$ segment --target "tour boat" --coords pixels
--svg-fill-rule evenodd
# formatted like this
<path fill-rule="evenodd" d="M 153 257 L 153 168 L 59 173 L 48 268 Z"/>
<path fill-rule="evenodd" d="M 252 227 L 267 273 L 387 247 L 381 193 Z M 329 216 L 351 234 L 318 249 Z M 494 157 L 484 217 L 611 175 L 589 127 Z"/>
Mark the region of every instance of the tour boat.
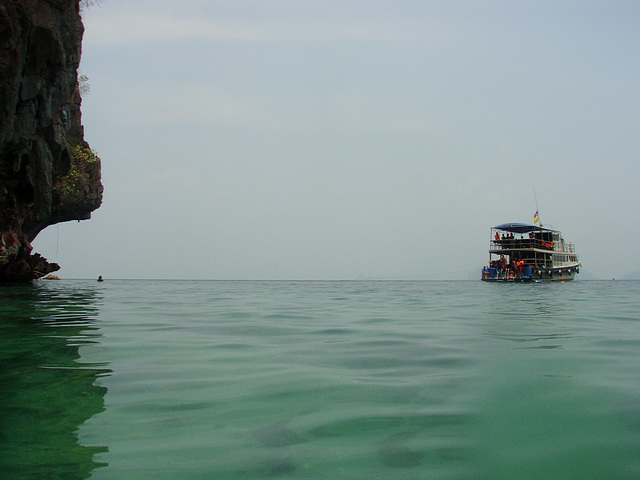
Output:
<path fill-rule="evenodd" d="M 534 282 L 569 281 L 574 279 L 581 265 L 573 243 L 564 241 L 560 231 L 536 225 L 517 223 L 509 223 L 492 227 L 489 252 L 489 265 L 484 267 L 482 271 L 482 280 L 490 282 Z"/>

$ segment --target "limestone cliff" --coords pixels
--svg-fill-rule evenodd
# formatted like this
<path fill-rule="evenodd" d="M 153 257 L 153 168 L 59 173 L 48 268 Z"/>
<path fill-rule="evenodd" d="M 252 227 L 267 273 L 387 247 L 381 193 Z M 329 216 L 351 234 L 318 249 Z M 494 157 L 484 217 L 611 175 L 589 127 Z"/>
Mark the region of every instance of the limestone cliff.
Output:
<path fill-rule="evenodd" d="M 100 162 L 83 138 L 77 70 L 80 62 L 83 27 L 80 15 L 79 0 L 3 0 L 0 4 L 0 280 L 32 280 L 59 269 L 58 265 L 49 263 L 38 254 L 32 255 L 31 241 L 47 226 L 64 221 L 89 219 L 92 211 L 101 205 L 103 189 L 100 178 Z"/>

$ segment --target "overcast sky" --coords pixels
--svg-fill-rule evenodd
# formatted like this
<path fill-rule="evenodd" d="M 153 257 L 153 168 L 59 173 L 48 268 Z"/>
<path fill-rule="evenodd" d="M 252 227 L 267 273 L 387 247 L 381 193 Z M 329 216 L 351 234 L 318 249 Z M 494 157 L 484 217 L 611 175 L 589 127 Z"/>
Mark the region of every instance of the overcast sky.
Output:
<path fill-rule="evenodd" d="M 88 76 L 91 90 L 82 103 L 85 138 L 101 157 L 105 200 L 90 220 L 51 226 L 34 241 L 35 250 L 62 266 L 59 276 L 71 278 L 300 279 L 475 279 L 488 259 L 489 227 L 506 222 L 532 222 L 535 210 L 534 183 L 542 223 L 560 229 L 576 246 L 584 265 L 582 278 L 620 278 L 640 268 L 638 209 L 640 205 L 640 3 L 632 1 L 326 0 L 104 0 L 84 12 L 85 32 L 81 73 Z"/>

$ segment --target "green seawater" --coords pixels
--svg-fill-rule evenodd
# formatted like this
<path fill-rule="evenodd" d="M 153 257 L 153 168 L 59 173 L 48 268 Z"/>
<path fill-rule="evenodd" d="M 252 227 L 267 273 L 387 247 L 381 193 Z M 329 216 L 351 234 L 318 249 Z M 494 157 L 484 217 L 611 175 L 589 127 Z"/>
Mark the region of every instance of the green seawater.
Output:
<path fill-rule="evenodd" d="M 640 479 L 640 282 L 604 282 L 578 281 L 561 284 L 495 285 L 479 282 L 274 282 L 66 280 L 0 287 L 0 479 L 244 479 Z"/>

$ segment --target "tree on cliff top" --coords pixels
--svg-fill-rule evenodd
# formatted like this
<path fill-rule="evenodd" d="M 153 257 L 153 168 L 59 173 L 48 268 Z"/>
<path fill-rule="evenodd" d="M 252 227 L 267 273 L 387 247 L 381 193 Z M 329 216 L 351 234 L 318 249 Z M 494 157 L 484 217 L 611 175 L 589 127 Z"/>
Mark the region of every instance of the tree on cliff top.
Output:
<path fill-rule="evenodd" d="M 80 0 L 80 4 L 79 2 L 81 12 L 84 9 L 94 5 L 100 5 L 101 0 Z"/>

